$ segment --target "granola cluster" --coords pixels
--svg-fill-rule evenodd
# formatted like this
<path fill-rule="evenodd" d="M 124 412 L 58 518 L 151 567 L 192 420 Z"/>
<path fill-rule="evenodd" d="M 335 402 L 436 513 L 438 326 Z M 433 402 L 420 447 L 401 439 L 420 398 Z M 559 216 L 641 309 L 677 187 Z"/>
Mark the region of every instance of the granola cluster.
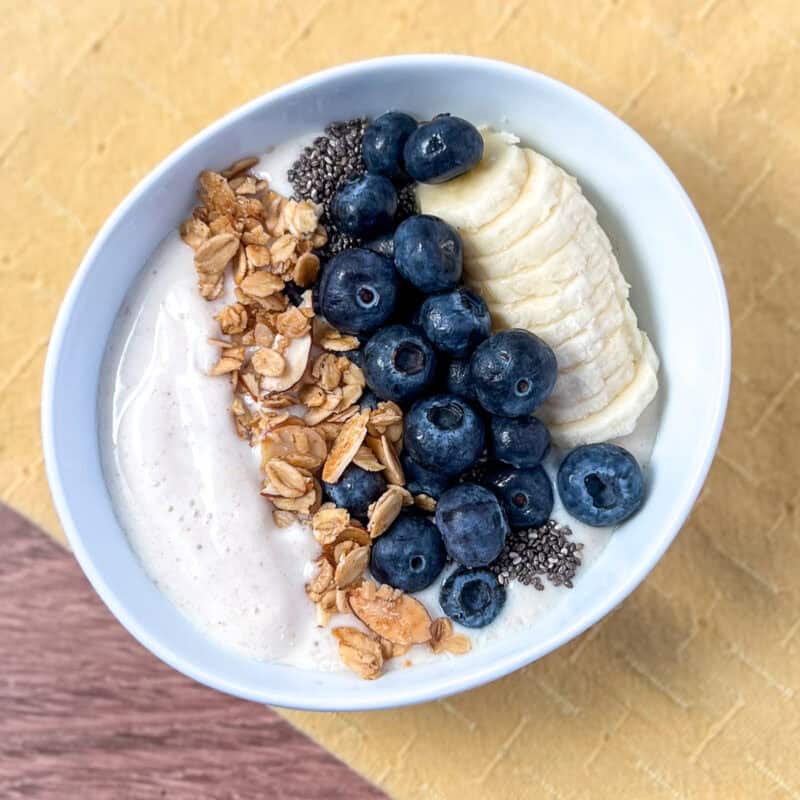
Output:
<path fill-rule="evenodd" d="M 285 528 L 299 520 L 308 523 L 321 549 L 314 576 L 305 589 L 316 607 L 319 624 L 326 625 L 334 613 L 353 613 L 368 630 L 345 627 L 333 629 L 343 663 L 365 679 L 380 676 L 385 661 L 404 654 L 412 644 L 428 643 L 434 652 L 466 653 L 470 646 L 466 636 L 454 635 L 448 619 L 431 620 L 422 603 L 398 590 L 365 580 L 372 541 L 390 528 L 404 506 L 415 504 L 428 512 L 435 509 L 435 500 L 422 494 L 414 497 L 404 488 L 405 478 L 399 459 L 403 436 L 403 413 L 394 402 L 380 402 L 375 409 L 361 409 L 358 404 L 365 387 L 363 371 L 343 354 L 358 347 L 358 340 L 335 329 L 313 313 L 310 288 L 319 274 L 320 260 L 314 251 L 326 245 L 327 233 L 319 223 L 320 208 L 307 201 L 295 201 L 270 190 L 268 183 L 249 172 L 258 159 L 247 157 L 220 173 L 205 171 L 199 175 L 199 204 L 180 228 L 182 238 L 193 250 L 200 294 L 209 301 L 221 298 L 229 266 L 234 284 L 232 301 L 216 315 L 220 334 L 210 341 L 221 354 L 209 375 L 228 376 L 232 387 L 231 413 L 237 435 L 261 451 L 262 495 L 272 503 L 274 523 Z M 382 472 L 388 488 L 369 508 L 366 526 L 332 503 L 322 504 L 322 482 L 336 483 L 351 462 L 368 471 Z M 286 289 L 289 282 L 304 291 L 297 306 Z"/>

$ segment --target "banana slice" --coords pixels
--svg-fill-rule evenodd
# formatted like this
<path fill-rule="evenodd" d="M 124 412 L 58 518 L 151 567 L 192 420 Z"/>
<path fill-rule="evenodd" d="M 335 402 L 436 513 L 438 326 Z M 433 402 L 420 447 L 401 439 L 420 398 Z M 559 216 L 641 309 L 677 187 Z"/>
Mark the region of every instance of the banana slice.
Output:
<path fill-rule="evenodd" d="M 558 445 L 569 446 L 588 441 L 599 441 L 629 433 L 657 390 L 658 359 L 647 337 L 639 330 L 637 318 L 629 302 L 629 287 L 619 268 L 610 241 L 598 223 L 596 211 L 583 194 L 577 180 L 538 153 L 518 147 L 515 139 L 485 133 L 487 156 L 479 169 L 450 183 L 417 189 L 421 211 L 436 214 L 461 229 L 465 257 L 464 266 L 465 282 L 486 300 L 496 328 L 522 327 L 535 332 L 554 349 L 560 370 L 553 393 L 540 411 Z M 523 171 L 515 155 L 523 154 L 526 167 Z"/>
<path fill-rule="evenodd" d="M 510 207 L 517 200 L 528 177 L 528 164 L 524 151 L 516 146 L 517 138 L 505 133 L 490 131 L 482 131 L 484 142 L 484 155 L 480 164 L 462 176 L 441 184 L 419 184 L 417 188 L 418 204 L 423 213 L 437 215 L 458 229 L 475 230 L 486 224 Z"/>
<path fill-rule="evenodd" d="M 464 242 L 464 250 L 466 258 L 471 258 L 501 252 L 520 239 L 534 227 L 538 226 L 554 211 L 560 200 L 562 188 L 566 175 L 547 158 L 531 150 L 523 150 L 528 166 L 528 179 L 514 204 L 504 212 L 485 225 L 469 233 Z"/>
<path fill-rule="evenodd" d="M 659 366 L 659 360 L 646 334 L 642 334 L 644 342 L 643 356 L 637 365 L 636 375 L 624 390 L 604 409 L 581 420 L 564 423 L 559 423 L 553 420 L 549 409 L 544 406 L 540 413 L 541 418 L 548 424 L 553 441 L 560 447 L 569 448 L 585 443 L 604 441 L 630 434 L 634 429 L 639 416 L 655 397 L 658 387 L 657 373 Z"/>

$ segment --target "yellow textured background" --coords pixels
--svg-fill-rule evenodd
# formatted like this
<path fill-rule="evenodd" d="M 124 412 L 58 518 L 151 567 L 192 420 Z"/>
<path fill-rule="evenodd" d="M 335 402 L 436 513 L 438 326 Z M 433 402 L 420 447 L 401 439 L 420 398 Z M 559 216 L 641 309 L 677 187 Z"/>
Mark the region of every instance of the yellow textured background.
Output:
<path fill-rule="evenodd" d="M 416 709 L 356 715 L 287 714 L 290 719 L 388 791 L 400 798 L 547 797 L 800 798 L 800 615 L 798 513 L 800 462 L 800 274 L 800 13 L 797 0 L 780 2 L 601 0 L 503 3 L 475 0 L 264 2 L 101 0 L 1 0 L 0 33 L 0 495 L 58 538 L 60 534 L 44 480 L 38 425 L 38 390 L 50 325 L 74 268 L 103 220 L 140 177 L 186 138 L 236 105 L 302 74 L 353 59 L 403 52 L 465 52 L 501 58 L 540 70 L 580 88 L 627 120 L 660 151 L 696 202 L 723 261 L 731 303 L 735 342 L 731 405 L 721 449 L 700 501 L 681 536 L 649 579 L 622 607 L 575 642 L 521 672 L 484 689 Z"/>

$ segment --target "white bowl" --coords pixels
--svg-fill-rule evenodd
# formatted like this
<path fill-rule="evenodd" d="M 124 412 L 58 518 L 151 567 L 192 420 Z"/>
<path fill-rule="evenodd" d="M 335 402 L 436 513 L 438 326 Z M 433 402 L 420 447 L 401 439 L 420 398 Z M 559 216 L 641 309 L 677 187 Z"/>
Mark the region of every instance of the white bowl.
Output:
<path fill-rule="evenodd" d="M 236 696 L 288 707 L 322 710 L 373 709 L 427 701 L 484 684 L 532 662 L 581 633 L 620 603 L 652 569 L 684 522 L 702 486 L 716 447 L 726 408 L 730 366 L 730 329 L 724 285 L 712 245 L 689 198 L 663 161 L 631 128 L 591 99 L 552 79 L 506 63 L 458 56 L 406 56 L 352 64 L 310 76 L 253 101 L 214 124 L 173 153 L 135 188 L 102 228 L 83 261 L 64 300 L 51 338 L 44 378 L 42 420 L 47 471 L 57 511 L 77 559 L 101 598 L 132 635 L 164 661 L 199 681 Z M 576 175 L 597 208 L 632 288 L 632 302 L 661 357 L 662 416 L 648 475 L 648 498 L 641 512 L 615 533 L 598 562 L 581 574 L 569 596 L 535 626 L 465 656 L 393 671 L 375 682 L 365 682 L 348 673 L 307 672 L 281 665 L 249 661 L 223 650 L 195 630 L 149 580 L 115 518 L 100 464 L 97 430 L 97 397 L 100 365 L 111 327 L 125 294 L 157 244 L 185 218 L 193 203 L 197 172 L 219 167 L 337 119 L 376 114 L 395 107 L 424 118 L 443 111 L 508 129 Z"/>

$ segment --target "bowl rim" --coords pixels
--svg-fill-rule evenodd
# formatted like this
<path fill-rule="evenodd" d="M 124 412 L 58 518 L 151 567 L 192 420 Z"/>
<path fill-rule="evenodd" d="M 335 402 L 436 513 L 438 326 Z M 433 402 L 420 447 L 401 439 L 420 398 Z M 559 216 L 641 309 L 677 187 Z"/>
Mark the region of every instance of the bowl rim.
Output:
<path fill-rule="evenodd" d="M 241 698 L 304 710 L 333 711 L 391 708 L 431 701 L 480 686 L 506 675 L 552 652 L 588 629 L 620 604 L 648 575 L 680 531 L 702 488 L 716 452 L 725 417 L 729 394 L 731 366 L 731 334 L 729 308 L 721 269 L 709 236 L 689 196 L 667 164 L 637 131 L 595 100 L 559 80 L 527 68 L 500 60 L 455 54 L 415 54 L 359 60 L 316 72 L 285 84 L 239 106 L 188 139 L 141 179 L 109 216 L 96 235 L 79 266 L 60 305 L 48 347 L 42 384 L 41 427 L 46 473 L 55 508 L 76 559 L 97 594 L 126 630 L 152 653 L 178 671 L 205 685 Z M 363 696 L 347 703 L 315 700 L 298 690 L 293 693 L 271 691 L 268 685 L 256 694 L 177 655 L 133 621 L 86 547 L 76 524 L 59 473 L 54 426 L 57 369 L 65 343 L 65 336 L 75 303 L 99 251 L 143 193 L 159 182 L 165 173 L 204 140 L 237 123 L 265 103 L 330 80 L 389 65 L 478 66 L 498 73 L 538 80 L 612 124 L 626 128 L 653 161 L 654 167 L 671 185 L 696 230 L 714 279 L 714 296 L 724 328 L 720 331 L 721 361 L 720 381 L 714 387 L 713 423 L 702 445 L 704 456 L 695 468 L 690 490 L 675 507 L 663 526 L 659 546 L 612 590 L 594 612 L 578 615 L 573 623 L 543 642 L 531 644 L 490 664 L 453 675 L 444 687 L 412 683 L 385 695 Z"/>

